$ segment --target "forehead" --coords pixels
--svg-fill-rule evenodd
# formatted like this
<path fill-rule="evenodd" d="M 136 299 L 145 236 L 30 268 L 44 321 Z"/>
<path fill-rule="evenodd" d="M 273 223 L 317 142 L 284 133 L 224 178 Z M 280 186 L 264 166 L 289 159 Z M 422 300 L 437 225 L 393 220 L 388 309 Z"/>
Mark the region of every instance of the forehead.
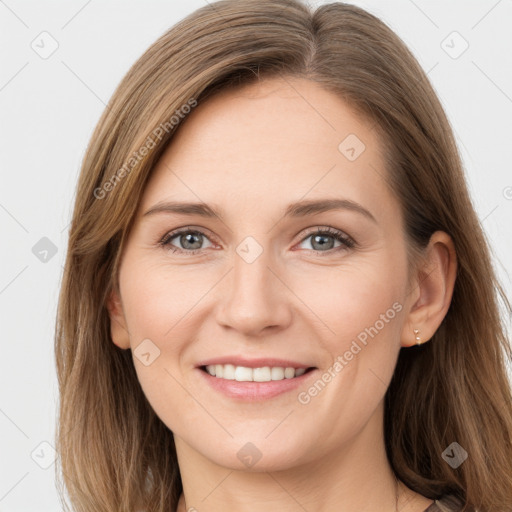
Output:
<path fill-rule="evenodd" d="M 261 212 L 262 201 L 283 204 L 303 198 L 348 197 L 353 200 L 367 204 L 378 210 L 380 206 L 395 208 L 394 200 L 383 179 L 385 172 L 379 139 L 372 126 L 359 116 L 338 96 L 324 89 L 317 83 L 302 79 L 269 79 L 233 90 L 222 91 L 198 106 L 180 128 L 154 169 L 145 192 L 142 204 L 145 208 L 160 200 L 174 199 L 222 203 L 242 196 L 248 212 Z"/>
<path fill-rule="evenodd" d="M 193 150 L 196 154 L 206 149 L 210 157 L 217 154 L 238 156 L 249 150 L 252 156 L 264 160 L 270 160 L 279 155 L 294 158 L 304 156 L 316 158 L 339 154 L 338 144 L 350 134 L 376 149 L 376 137 L 362 119 L 340 97 L 324 89 L 317 83 L 303 79 L 288 78 L 284 79 L 269 79 L 239 88 L 220 91 L 193 111 L 177 133 L 169 148 L 170 154 Z M 313 155 L 312 146 L 320 151 L 323 155 Z"/>

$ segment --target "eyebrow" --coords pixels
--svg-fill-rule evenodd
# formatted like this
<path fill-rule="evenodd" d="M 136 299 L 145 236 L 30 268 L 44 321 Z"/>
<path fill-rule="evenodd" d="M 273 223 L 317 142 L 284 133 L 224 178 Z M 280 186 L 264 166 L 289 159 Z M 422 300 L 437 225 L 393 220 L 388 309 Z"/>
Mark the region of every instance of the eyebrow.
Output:
<path fill-rule="evenodd" d="M 358 203 L 347 199 L 322 199 L 320 200 L 303 200 L 288 205 L 283 216 L 286 217 L 299 218 L 334 210 L 349 210 L 361 214 L 375 223 L 377 223 L 376 219 L 371 212 Z M 159 213 L 170 213 L 186 215 L 197 215 L 209 218 L 217 217 L 222 220 L 221 209 L 217 206 L 199 202 L 174 202 L 161 202 L 156 204 L 147 210 L 143 215 L 144 217 Z"/>

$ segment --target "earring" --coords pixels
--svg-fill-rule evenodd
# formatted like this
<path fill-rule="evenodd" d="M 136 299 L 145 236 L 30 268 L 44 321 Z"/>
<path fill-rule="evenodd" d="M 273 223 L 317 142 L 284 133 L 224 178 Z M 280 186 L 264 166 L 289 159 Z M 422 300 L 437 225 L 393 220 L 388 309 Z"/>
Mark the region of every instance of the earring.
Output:
<path fill-rule="evenodd" d="M 421 332 L 417 329 L 415 329 L 413 330 L 415 337 L 416 343 L 418 346 L 421 345 L 421 340 L 419 336 L 419 332 Z"/>

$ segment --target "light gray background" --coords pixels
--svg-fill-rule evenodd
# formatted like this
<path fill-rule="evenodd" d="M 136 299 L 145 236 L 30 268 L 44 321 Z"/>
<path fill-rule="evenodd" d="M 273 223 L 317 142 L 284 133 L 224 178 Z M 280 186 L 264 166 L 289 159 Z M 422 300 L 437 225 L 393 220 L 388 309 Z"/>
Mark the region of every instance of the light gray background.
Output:
<path fill-rule="evenodd" d="M 106 103 L 128 68 L 158 36 L 187 14 L 206 4 L 205 0 L 169 1 L 42 1 L 0 0 L 0 151 L 1 159 L 0 220 L 2 239 L 0 275 L 1 346 L 0 369 L 0 512 L 40 512 L 61 510 L 55 487 L 52 446 L 55 428 L 57 388 L 53 356 L 54 320 L 75 184 L 88 139 Z M 510 297 L 511 293 L 512 237 L 510 222 L 512 215 L 512 42 L 512 0 L 449 1 L 406 0 L 380 1 L 353 1 L 383 19 L 405 40 L 429 75 L 453 125 L 465 165 L 467 177 L 476 208 L 495 252 L 496 267 Z M 55 245 L 58 253 L 42 262 L 31 250 L 45 236 Z M 56 51 L 44 60 L 31 46 L 37 47 L 40 53 L 51 48 L 50 36 L 39 36 L 44 30 L 59 44 Z M 455 59 L 464 47 L 464 38 L 470 47 Z M 329 2 L 310 1 L 314 6 Z"/>

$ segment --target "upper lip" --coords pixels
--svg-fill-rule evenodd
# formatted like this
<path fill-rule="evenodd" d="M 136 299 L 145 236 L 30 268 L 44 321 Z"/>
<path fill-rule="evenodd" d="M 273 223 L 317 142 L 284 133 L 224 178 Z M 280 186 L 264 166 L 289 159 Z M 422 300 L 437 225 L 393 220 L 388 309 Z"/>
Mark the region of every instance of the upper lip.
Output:
<path fill-rule="evenodd" d="M 252 368 L 271 367 L 291 367 L 296 369 L 301 368 L 307 369 L 314 366 L 295 361 L 276 358 L 259 358 L 249 359 L 239 356 L 225 356 L 223 357 L 217 357 L 200 362 L 196 367 L 201 367 L 211 365 L 221 365 L 230 364 L 237 366 Z"/>

